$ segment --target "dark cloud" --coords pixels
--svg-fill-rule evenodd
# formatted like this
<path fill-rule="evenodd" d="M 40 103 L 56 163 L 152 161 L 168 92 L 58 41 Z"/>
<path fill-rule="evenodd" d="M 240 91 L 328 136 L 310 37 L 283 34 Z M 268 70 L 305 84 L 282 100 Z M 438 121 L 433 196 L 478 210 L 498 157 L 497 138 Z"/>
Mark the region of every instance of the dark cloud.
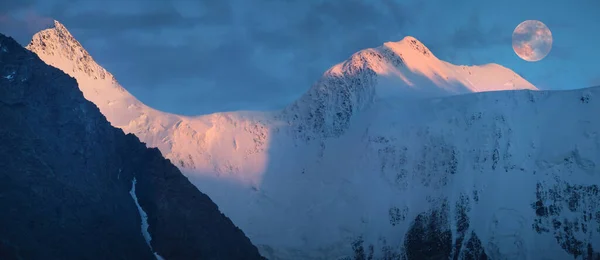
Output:
<path fill-rule="evenodd" d="M 235 84 L 241 77 L 253 82 L 260 82 L 260 78 L 268 77 L 268 75 L 263 75 L 251 61 L 251 55 L 253 51 L 253 45 L 235 42 L 222 42 L 217 48 L 205 49 L 199 48 L 192 42 L 188 42 L 182 45 L 170 45 L 158 42 L 154 42 L 142 44 L 123 41 L 121 45 L 118 45 L 106 52 L 111 54 L 111 60 L 116 60 L 120 57 L 126 56 L 135 57 L 138 63 L 132 64 L 128 61 L 118 61 L 114 64 L 124 67 L 130 66 L 125 69 L 138 82 L 144 85 L 149 85 L 153 83 L 164 84 L 175 78 L 199 77 L 204 78 L 214 78 L 226 85 Z"/>
<path fill-rule="evenodd" d="M 226 1 L 220 0 L 206 0 L 198 2 L 201 5 L 194 7 L 204 11 L 199 20 L 202 24 L 209 25 L 225 25 L 230 24 L 233 20 L 233 9 L 230 3 Z"/>
<path fill-rule="evenodd" d="M 113 14 L 108 11 L 89 11 L 71 15 L 65 16 L 62 22 L 68 24 L 72 24 L 73 29 L 91 30 L 103 33 L 124 33 L 135 30 L 160 30 L 166 28 L 191 28 L 198 22 L 198 18 L 184 18 L 175 10 L 170 8 L 166 9 L 155 10 L 138 14 L 134 16 L 126 14 Z"/>
<path fill-rule="evenodd" d="M 307 16 L 310 17 L 320 16 L 327 19 L 331 19 L 331 21 L 343 27 L 357 28 L 364 27 L 365 25 L 378 23 L 383 17 L 375 5 L 359 0 L 345 0 L 339 1 L 325 1 L 314 6 L 309 12 Z"/>
<path fill-rule="evenodd" d="M 15 9 L 14 11 L 5 13 L 0 13 L 0 32 L 8 35 L 12 37 L 22 44 L 28 43 L 31 39 L 31 35 L 40 30 L 47 28 L 51 25 L 53 20 L 51 18 L 41 15 L 33 10 L 29 9 Z"/>
<path fill-rule="evenodd" d="M 481 21 L 480 13 L 472 13 L 466 24 L 457 28 L 450 38 L 451 48 L 473 49 L 474 48 L 484 48 L 496 45 L 506 45 L 511 43 L 511 34 L 498 25 L 493 26 L 490 28 L 483 28 Z"/>
<path fill-rule="evenodd" d="M 6 14 L 11 12 L 20 11 L 24 9 L 32 8 L 36 1 L 37 0 L 4 0 L 0 5 L 0 14 Z"/>

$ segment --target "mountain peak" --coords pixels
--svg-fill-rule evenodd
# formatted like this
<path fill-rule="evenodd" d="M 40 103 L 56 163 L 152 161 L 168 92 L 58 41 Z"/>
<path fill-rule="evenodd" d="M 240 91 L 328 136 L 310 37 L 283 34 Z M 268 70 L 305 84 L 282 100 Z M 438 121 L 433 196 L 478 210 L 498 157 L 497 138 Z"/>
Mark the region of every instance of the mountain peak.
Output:
<path fill-rule="evenodd" d="M 61 22 L 55 20 L 52 27 L 43 30 L 33 35 L 31 42 L 25 47 L 35 53 L 45 62 L 52 66 L 60 68 L 66 73 L 72 76 L 74 72 L 82 72 L 95 79 L 103 79 L 108 78 L 114 81 L 114 78 L 104 69 L 96 63 L 88 52 L 83 48 L 81 44 Z M 65 63 L 73 67 L 65 71 Z"/>
<path fill-rule="evenodd" d="M 335 65 L 325 73 L 325 76 L 343 76 L 343 74 L 354 73 L 364 68 L 368 68 L 379 74 L 383 74 L 388 73 L 390 67 L 422 65 L 426 64 L 435 63 L 437 59 L 423 43 L 411 36 L 405 36 L 402 40 L 395 42 L 387 42 L 376 48 L 368 48 L 357 52 L 344 62 Z"/>
<path fill-rule="evenodd" d="M 66 28 L 63 24 L 56 20 L 54 20 L 53 23 L 53 28 L 54 28 L 66 31 L 68 32 Z"/>
<path fill-rule="evenodd" d="M 414 37 L 410 36 L 405 36 L 401 41 L 395 42 L 387 42 L 383 45 L 393 49 L 394 48 L 410 49 L 418 52 L 423 54 L 425 56 L 431 56 L 431 53 L 429 49 L 420 41 Z"/>
<path fill-rule="evenodd" d="M 52 25 L 51 25 L 46 29 L 40 31 L 33 36 L 31 41 L 28 45 L 33 45 L 43 43 L 47 43 L 53 40 L 63 40 L 67 41 L 72 42 L 77 45 L 81 45 L 79 43 L 73 36 L 70 32 L 63 24 L 56 20 L 54 20 Z"/>
<path fill-rule="evenodd" d="M 423 45 L 423 43 L 421 42 L 416 38 L 412 36 L 408 35 L 406 36 L 401 40 L 398 42 L 410 42 L 417 43 Z"/>
<path fill-rule="evenodd" d="M 59 35 L 67 39 L 72 40 L 78 43 L 71 33 L 66 27 L 66 26 L 56 20 L 54 20 L 53 23 L 54 24 L 47 29 L 48 30 L 52 30 Z"/>
<path fill-rule="evenodd" d="M 33 48 L 39 48 L 44 49 L 48 48 L 53 49 L 51 48 L 55 46 L 47 46 L 56 44 L 61 45 L 57 47 L 63 47 L 55 50 L 61 51 L 58 54 L 70 52 L 82 51 L 86 53 L 88 52 L 84 50 L 81 45 L 73 36 L 65 26 L 58 21 L 54 20 L 54 25 L 37 33 L 33 35 L 31 42 L 28 44 L 27 48 L 31 50 Z M 70 48 L 64 48 L 66 47 L 72 47 Z"/>
<path fill-rule="evenodd" d="M 292 121 L 299 121 L 301 126 L 308 125 L 316 136 L 340 136 L 348 126 L 352 117 L 357 113 L 366 109 L 377 100 L 395 98 L 406 99 L 439 97 L 476 92 L 524 89 L 536 90 L 537 88 L 509 69 L 499 65 L 466 66 L 456 65 L 438 59 L 422 42 L 411 36 L 407 36 L 396 42 L 386 42 L 381 46 L 358 51 L 345 61 L 333 66 L 316 82 L 306 94 L 285 109 L 284 114 L 291 115 Z"/>

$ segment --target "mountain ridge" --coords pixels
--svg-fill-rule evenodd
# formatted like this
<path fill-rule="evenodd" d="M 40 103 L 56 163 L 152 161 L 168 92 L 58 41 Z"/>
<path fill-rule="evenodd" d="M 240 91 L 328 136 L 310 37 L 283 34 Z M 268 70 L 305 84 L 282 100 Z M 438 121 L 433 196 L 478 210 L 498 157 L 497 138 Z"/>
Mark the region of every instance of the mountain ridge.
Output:
<path fill-rule="evenodd" d="M 267 112 L 227 112 L 195 117 L 178 117 L 171 122 L 171 115 L 143 111 L 128 122 L 121 124 L 125 132 L 134 133 L 151 147 L 156 147 L 179 168 L 198 189 L 207 193 L 232 220 L 242 228 L 264 255 L 271 259 L 327 259 L 368 258 L 372 249 L 374 259 L 425 259 L 436 256 L 477 259 L 485 255 L 490 258 L 575 257 L 593 256 L 600 246 L 592 239 L 598 236 L 596 219 L 584 216 L 600 199 L 592 192 L 600 183 L 589 175 L 598 173 L 600 142 L 600 128 L 591 111 L 597 111 L 598 89 L 586 89 L 568 92 L 537 91 L 531 84 L 506 68 L 492 64 L 479 67 L 455 66 L 439 60 L 421 43 L 410 37 L 399 43 L 387 43 L 382 47 L 364 50 L 330 69 L 298 100 L 281 111 Z M 82 83 L 79 88 L 102 90 L 102 85 L 81 73 L 71 73 Z M 108 119 L 121 109 L 131 110 L 126 101 L 120 108 L 111 108 L 97 95 L 97 104 Z M 571 197 L 581 198 L 572 209 L 549 212 L 549 208 L 567 209 Z M 50 64 L 57 57 L 38 54 Z M 553 225 L 556 221 L 571 231 L 556 229 Z M 575 231 L 574 222 L 587 225 L 584 233 L 581 225 Z M 72 65 L 65 62 L 63 70 L 69 73 Z M 426 245 L 440 245 L 432 252 Z M 515 91 L 491 91 L 503 89 L 524 89 Z M 505 192 L 515 186 L 519 192 Z M 484 90 L 489 92 L 460 95 Z M 566 144 L 554 139 L 572 141 Z M 401 49 L 394 44 L 406 44 Z"/>
<path fill-rule="evenodd" d="M 296 102 L 284 109 L 285 113 L 291 114 L 289 121 L 303 121 L 302 125 L 313 125 L 312 134 L 336 137 L 342 134 L 349 123 L 352 116 L 371 105 L 377 99 L 394 97 L 405 99 L 431 97 L 438 97 L 475 92 L 523 89 L 537 90 L 537 88 L 510 70 L 498 64 L 486 64 L 482 66 L 457 66 L 437 59 L 425 45 L 412 36 L 407 36 L 398 42 L 386 42 L 383 46 L 363 50 L 354 54 L 347 60 L 334 66 L 325 72 L 323 77 Z M 480 77 L 473 77 L 473 70 L 484 75 Z"/>

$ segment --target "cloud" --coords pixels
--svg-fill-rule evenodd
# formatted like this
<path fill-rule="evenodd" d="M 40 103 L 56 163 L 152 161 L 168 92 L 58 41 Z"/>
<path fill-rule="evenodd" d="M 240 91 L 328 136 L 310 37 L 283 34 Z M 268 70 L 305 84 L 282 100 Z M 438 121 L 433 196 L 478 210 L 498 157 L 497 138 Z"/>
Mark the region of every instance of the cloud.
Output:
<path fill-rule="evenodd" d="M 465 49 L 482 48 L 486 48 L 495 45 L 505 45 L 511 42 L 511 36 L 504 31 L 500 26 L 495 25 L 489 28 L 485 28 L 482 26 L 480 14 L 474 11 L 467 22 L 463 25 L 457 28 L 451 36 L 450 38 L 451 48 Z"/>
<path fill-rule="evenodd" d="M 550 55 L 559 59 L 564 60 L 568 60 L 573 58 L 573 50 L 570 49 L 554 43 L 550 51 Z"/>
<path fill-rule="evenodd" d="M 378 6 L 372 5 L 370 1 L 351 0 L 347 1 L 315 1 L 312 6 L 300 1 L 288 1 L 284 3 L 270 0 L 261 0 L 246 4 L 224 6 L 218 5 L 208 13 L 215 17 L 220 17 L 217 22 L 207 22 L 207 15 L 185 17 L 181 14 L 171 16 L 188 19 L 180 21 L 184 24 L 178 26 L 175 19 L 163 19 L 171 22 L 162 34 L 156 34 L 156 29 L 145 31 L 146 27 L 138 26 L 128 29 L 130 25 L 124 24 L 120 31 L 130 30 L 115 36 L 110 40 L 121 44 L 107 44 L 103 52 L 110 55 L 101 58 L 112 62 L 102 63 L 111 71 L 127 71 L 127 78 L 116 75 L 126 87 L 150 89 L 159 92 L 163 86 L 180 78 L 201 80 L 213 82 L 219 93 L 226 93 L 232 102 L 260 105 L 265 103 L 265 99 L 278 100 L 271 108 L 278 108 L 298 97 L 329 67 L 361 49 L 381 45 L 393 31 L 400 31 L 411 19 L 401 5 L 389 0 Z M 89 27 L 100 23 L 100 21 L 75 24 L 75 30 L 98 30 Z M 115 26 L 105 24 L 101 26 L 115 28 L 124 23 L 117 17 L 101 14 L 98 19 L 113 18 Z M 173 86 L 170 88 L 194 88 L 195 93 L 203 92 L 201 84 L 190 86 Z M 181 34 L 187 35 L 176 43 L 169 44 L 166 40 Z M 118 61 L 120 57 L 130 57 L 140 62 L 131 67 L 128 60 Z M 194 24 L 184 32 L 182 27 Z M 238 12 L 234 20 L 231 12 Z M 217 96 L 216 91 L 206 95 Z M 252 109 L 241 106 L 237 109 Z M 178 31 L 171 35 L 168 31 Z M 65 22 L 68 28 L 73 27 Z"/>
<path fill-rule="evenodd" d="M 20 11 L 25 9 L 29 9 L 33 7 L 36 1 L 37 0 L 4 0 L 0 6 L 0 14 L 6 15 L 12 12 Z"/>
<path fill-rule="evenodd" d="M 182 98 L 194 93 L 201 101 L 206 96 L 206 103 L 227 97 L 230 102 L 244 103 L 247 107 L 226 105 L 233 109 L 252 109 L 256 107 L 278 108 L 298 97 L 329 67 L 344 60 L 357 50 L 380 45 L 386 41 L 401 39 L 403 30 L 416 19 L 411 9 L 422 7 L 423 3 L 403 3 L 393 0 L 374 1 L 364 0 L 320 0 L 310 1 L 288 0 L 220 1 L 216 0 L 190 1 L 113 1 L 103 2 L 80 0 L 76 2 L 62 0 L 53 2 L 43 9 L 38 6 L 47 2 L 38 0 L 35 10 L 62 22 L 87 49 L 99 63 L 115 74 L 119 81 L 143 101 L 159 108 L 177 112 L 184 112 L 176 108 L 161 107 L 159 97 L 171 92 L 186 93 Z M 219 105 L 229 103 L 219 100 L 213 104 L 216 111 L 223 110 Z M 271 106 L 264 106 L 265 99 L 277 100 Z M 194 111 L 200 113 L 215 111 Z"/>
<path fill-rule="evenodd" d="M 27 23 L 24 14 L 25 10 L 40 17 L 39 21 L 48 16 L 63 22 L 66 26 L 100 64 L 113 73 L 124 86 L 144 102 L 160 109 L 187 114 L 206 113 L 232 109 L 279 108 L 295 99 L 307 90 L 325 70 L 361 49 L 378 46 L 387 41 L 396 41 L 407 35 L 415 36 L 429 47 L 436 56 L 449 61 L 467 64 L 498 62 L 511 68 L 517 60 L 510 47 L 512 31 L 518 23 L 526 19 L 540 19 L 556 30 L 572 30 L 581 24 L 575 19 L 565 19 L 555 13 L 582 13 L 576 9 L 549 7 L 542 12 L 536 3 L 528 3 L 515 10 L 515 3 L 460 0 L 454 1 L 386 0 L 377 1 L 365 0 L 207 0 L 192 1 L 182 0 L 127 1 L 57 0 L 53 1 L 31 0 L 5 0 L 0 10 L 0 30 L 16 37 L 25 45 L 33 33 L 31 29 L 44 23 Z M 569 43 L 562 41 L 554 44 L 552 57 L 569 59 L 577 56 Z"/>
<path fill-rule="evenodd" d="M 0 13 L 0 32 L 4 33 L 12 37 L 22 44 L 29 42 L 32 34 L 51 25 L 54 20 L 49 17 L 44 16 L 32 9 L 22 9 L 15 5 L 12 12 Z"/>
<path fill-rule="evenodd" d="M 162 9 L 141 13 L 134 16 L 126 14 L 113 14 L 107 11 L 95 11 L 85 12 L 65 17 L 64 22 L 73 24 L 75 29 L 91 30 L 106 33 L 121 33 L 136 30 L 158 30 L 166 28 L 192 28 L 198 20 L 181 17 L 178 12 L 172 9 Z"/>

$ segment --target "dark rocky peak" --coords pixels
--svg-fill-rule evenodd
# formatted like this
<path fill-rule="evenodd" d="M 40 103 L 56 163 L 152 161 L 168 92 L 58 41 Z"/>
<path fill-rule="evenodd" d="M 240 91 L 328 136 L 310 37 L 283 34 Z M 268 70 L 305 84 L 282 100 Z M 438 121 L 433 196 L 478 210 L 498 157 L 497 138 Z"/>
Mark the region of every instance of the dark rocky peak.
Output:
<path fill-rule="evenodd" d="M 75 80 L 59 70 L 44 63 L 33 53 L 23 48 L 13 39 L 0 34 L 0 209 L 0 259 L 153 259 L 156 253 L 166 259 L 263 259 L 244 233 L 222 214 L 209 197 L 197 190 L 169 160 L 164 159 L 157 149 L 149 149 L 133 135 L 126 135 L 120 130 L 112 127 L 95 105 L 84 98 Z M 67 34 L 58 23 L 55 32 Z M 147 222 L 147 229 L 142 227 L 142 222 Z"/>

